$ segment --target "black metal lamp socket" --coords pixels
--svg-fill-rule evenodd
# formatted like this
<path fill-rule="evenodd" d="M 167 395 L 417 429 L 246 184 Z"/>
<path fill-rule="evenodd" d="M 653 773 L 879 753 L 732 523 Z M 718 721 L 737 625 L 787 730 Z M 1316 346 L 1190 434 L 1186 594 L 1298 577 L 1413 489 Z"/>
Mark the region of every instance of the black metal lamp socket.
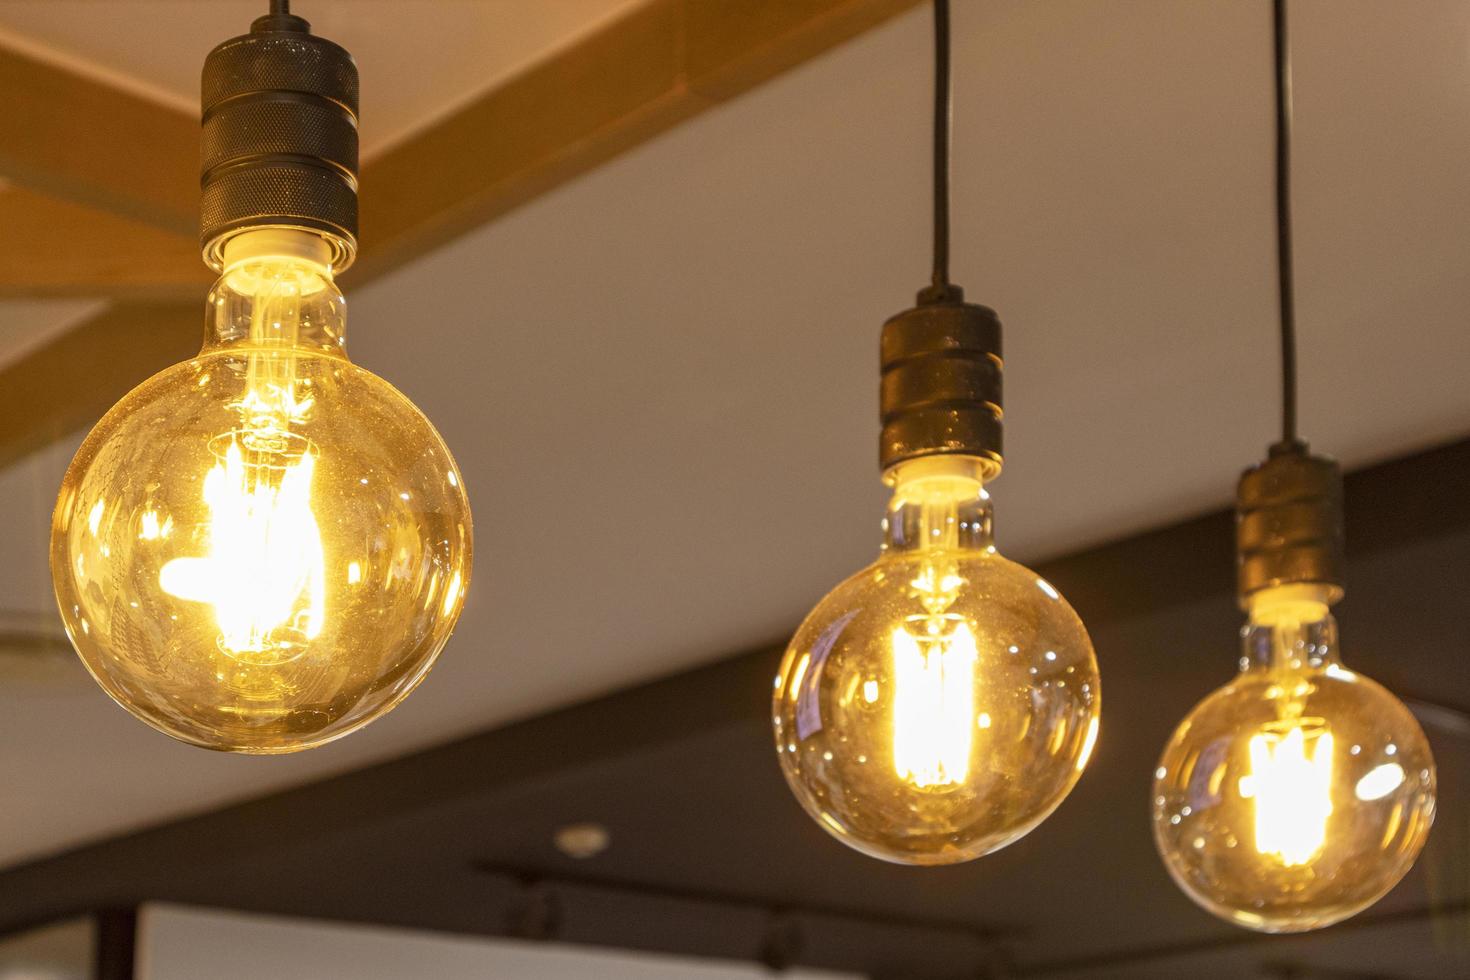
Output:
<path fill-rule="evenodd" d="M 1001 324 L 994 310 L 964 301 L 961 288 L 950 285 L 926 289 L 919 294 L 918 305 L 891 317 L 883 327 L 881 339 L 881 410 L 880 465 L 885 471 L 898 463 L 925 456 L 944 454 L 975 456 L 993 465 L 992 477 L 1002 466 L 1002 387 Z"/>
<path fill-rule="evenodd" d="M 250 33 L 223 42 L 208 55 L 202 74 L 201 240 L 206 263 L 219 270 L 225 241 L 242 231 L 265 227 L 293 227 L 317 233 L 334 245 L 333 267 L 339 272 L 355 258 L 357 234 L 358 74 L 352 56 L 337 44 L 311 34 L 307 21 L 281 12 L 256 19 Z"/>
<path fill-rule="evenodd" d="M 1237 494 L 1237 539 L 1238 595 L 1243 607 L 1252 595 L 1265 589 L 1294 584 L 1315 584 L 1329 587 L 1332 602 L 1342 597 L 1345 562 L 1342 477 L 1337 463 L 1329 458 L 1311 454 L 1303 442 L 1273 445 L 1268 459 L 1242 473 Z"/>

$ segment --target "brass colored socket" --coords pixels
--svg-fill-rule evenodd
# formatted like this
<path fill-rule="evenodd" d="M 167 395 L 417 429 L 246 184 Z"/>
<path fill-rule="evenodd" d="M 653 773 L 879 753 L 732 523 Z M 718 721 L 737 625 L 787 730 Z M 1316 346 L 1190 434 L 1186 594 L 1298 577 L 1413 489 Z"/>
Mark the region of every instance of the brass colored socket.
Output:
<path fill-rule="evenodd" d="M 1302 442 L 1274 446 L 1268 459 L 1241 474 L 1237 497 L 1237 527 L 1238 593 L 1243 607 L 1251 595 L 1264 589 L 1293 584 L 1318 584 L 1330 587 L 1330 602 L 1341 598 L 1345 565 L 1342 476 L 1335 460 L 1310 454 Z"/>
<path fill-rule="evenodd" d="M 976 456 L 989 464 L 987 478 L 999 473 L 1002 462 L 1002 391 L 1001 324 L 993 309 L 964 302 L 961 289 L 951 286 L 937 292 L 928 289 L 920 295 L 920 304 L 888 319 L 881 336 L 881 410 L 880 465 L 885 471 L 899 463 L 919 457 L 940 454 Z"/>

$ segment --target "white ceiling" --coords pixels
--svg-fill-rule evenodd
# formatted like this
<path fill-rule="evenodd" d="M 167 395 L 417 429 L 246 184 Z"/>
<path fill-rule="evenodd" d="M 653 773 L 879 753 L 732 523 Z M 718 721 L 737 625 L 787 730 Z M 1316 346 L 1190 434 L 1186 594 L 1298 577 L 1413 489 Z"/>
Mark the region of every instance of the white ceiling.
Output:
<path fill-rule="evenodd" d="M 368 157 L 639 4 L 639 0 L 556 0 L 528 3 L 523 0 L 299 0 L 292 9 L 312 23 L 313 32 L 343 45 L 355 56 L 361 75 L 361 149 Z M 196 115 L 198 111 L 200 73 L 205 55 L 222 40 L 248 31 L 252 20 L 268 10 L 264 0 L 0 0 L 0 45 L 14 47 Z"/>
<path fill-rule="evenodd" d="M 636 151 L 351 296 L 353 358 L 397 383 L 435 419 L 463 465 L 476 514 L 478 568 L 466 618 L 431 679 L 390 717 L 338 744 L 286 759 L 220 757 L 175 744 L 132 721 L 83 680 L 67 690 L 0 689 L 0 785 L 7 787 L 0 860 L 11 860 L 345 769 L 711 659 L 785 634 L 822 592 L 875 554 L 882 495 L 875 470 L 877 330 L 926 280 L 930 17 L 920 9 Z M 1228 503 L 1236 474 L 1273 440 L 1277 406 L 1271 200 L 1269 3 L 1210 0 L 991 0 L 956 5 L 956 276 L 974 299 L 997 307 L 1007 325 L 1007 471 L 996 487 L 1001 546 L 1032 561 Z M 1397 0 L 1295 0 L 1299 276 L 1305 434 L 1353 466 L 1470 433 L 1470 330 L 1470 6 L 1458 0 L 1419 0 L 1411 17 Z M 0 475 L 0 593 L 7 603 L 46 605 L 45 534 L 51 498 L 71 447 L 61 446 Z M 378 86 L 413 74 L 401 65 Z"/>

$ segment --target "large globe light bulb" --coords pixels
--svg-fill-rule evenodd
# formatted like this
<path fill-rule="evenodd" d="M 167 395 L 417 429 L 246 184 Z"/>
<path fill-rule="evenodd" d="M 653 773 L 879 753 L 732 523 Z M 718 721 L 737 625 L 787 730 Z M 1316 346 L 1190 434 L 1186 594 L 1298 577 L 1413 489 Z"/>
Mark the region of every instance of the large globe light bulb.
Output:
<path fill-rule="evenodd" d="M 151 377 L 112 408 L 87 437 L 67 472 L 54 516 L 51 550 L 53 580 L 64 623 L 85 665 L 108 694 L 135 716 L 170 736 L 206 748 L 249 753 L 281 753 L 310 748 L 346 734 L 389 711 L 423 679 L 456 623 L 471 574 L 471 519 L 462 479 L 447 448 L 428 420 L 389 383 L 347 361 L 344 299 L 333 282 L 328 243 L 302 230 L 275 229 L 239 234 L 224 247 L 224 272 L 208 298 L 205 343 L 200 355 Z"/>
<path fill-rule="evenodd" d="M 995 551 L 981 461 L 965 456 L 928 456 L 902 463 L 889 472 L 894 491 L 885 523 L 885 542 L 878 560 L 830 592 L 808 616 L 790 643 L 775 683 L 773 720 L 777 750 L 787 781 L 806 811 L 839 840 L 870 856 L 902 864 L 937 865 L 968 861 L 1012 843 L 1038 825 L 1065 798 L 1085 766 L 1097 734 L 1100 700 L 1094 649 L 1079 618 L 1049 583 Z"/>
<path fill-rule="evenodd" d="M 1377 683 L 1344 667 L 1337 654 L 1337 631 L 1324 586 L 1294 583 L 1251 595 L 1239 676 L 1195 706 L 1167 744 L 1155 775 L 1152 812 L 1155 842 L 1172 877 L 1190 898 L 1217 917 L 1264 932 L 1298 932 L 1330 925 L 1363 910 L 1387 893 L 1409 871 L 1429 832 L 1435 809 L 1435 768 L 1427 740 L 1409 709 Z"/>

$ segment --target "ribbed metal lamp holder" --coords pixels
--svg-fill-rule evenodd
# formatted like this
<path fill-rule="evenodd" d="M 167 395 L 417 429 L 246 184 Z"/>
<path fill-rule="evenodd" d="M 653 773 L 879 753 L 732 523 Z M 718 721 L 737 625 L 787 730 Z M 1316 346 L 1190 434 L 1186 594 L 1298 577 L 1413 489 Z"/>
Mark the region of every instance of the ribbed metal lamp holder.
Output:
<path fill-rule="evenodd" d="M 333 266 L 338 272 L 352 262 L 357 248 L 358 74 L 352 56 L 337 44 L 311 34 L 307 21 L 284 13 L 257 18 L 250 33 L 223 42 L 209 54 L 202 73 L 201 238 L 206 263 L 217 270 L 222 267 L 224 243 L 240 232 L 263 227 L 299 228 L 318 234 L 334 246 Z"/>
<path fill-rule="evenodd" d="M 1237 498 L 1238 595 L 1243 606 L 1255 592 L 1283 585 L 1310 584 L 1328 586 L 1333 602 L 1342 596 L 1345 566 L 1342 474 L 1335 460 L 1309 453 L 1306 443 L 1293 442 L 1274 445 L 1267 460 L 1245 471 L 1239 480 Z"/>
<path fill-rule="evenodd" d="M 1002 387 L 1001 324 L 993 309 L 965 302 L 961 287 L 949 285 L 928 288 L 919 293 L 917 305 L 888 319 L 881 334 L 881 409 L 880 466 L 885 470 L 909 459 L 942 454 L 975 456 L 990 464 L 992 476 L 999 473 L 1002 463 Z"/>

